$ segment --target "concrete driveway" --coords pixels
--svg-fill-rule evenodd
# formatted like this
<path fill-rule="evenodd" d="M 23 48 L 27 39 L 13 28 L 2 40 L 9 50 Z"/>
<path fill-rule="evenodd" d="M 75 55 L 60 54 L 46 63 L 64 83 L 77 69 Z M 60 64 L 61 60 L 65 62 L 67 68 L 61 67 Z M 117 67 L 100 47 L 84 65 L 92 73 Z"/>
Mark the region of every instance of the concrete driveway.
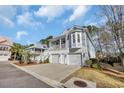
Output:
<path fill-rule="evenodd" d="M 60 81 L 62 80 L 72 73 L 80 68 L 79 66 L 66 65 L 60 64 L 37 64 L 39 65 L 26 66 L 24 67 L 25 69 L 36 73 L 40 75 L 48 78 L 53 80 Z"/>
<path fill-rule="evenodd" d="M 48 88 L 52 87 L 43 82 L 38 79 L 37 79 L 31 75 L 30 75 L 27 73 L 11 65 L 7 62 L 0 62 L 0 88 Z"/>

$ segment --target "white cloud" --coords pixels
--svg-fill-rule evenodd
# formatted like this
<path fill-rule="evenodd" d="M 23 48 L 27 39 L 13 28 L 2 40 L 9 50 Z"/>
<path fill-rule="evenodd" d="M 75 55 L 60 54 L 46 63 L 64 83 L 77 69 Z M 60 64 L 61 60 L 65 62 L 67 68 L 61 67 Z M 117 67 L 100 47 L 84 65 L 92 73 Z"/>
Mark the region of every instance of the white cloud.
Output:
<path fill-rule="evenodd" d="M 89 8 L 89 6 L 62 6 L 58 5 L 60 6 L 54 5 L 50 6 L 50 5 L 46 6 L 41 6 L 38 11 L 34 12 L 35 15 L 39 17 L 46 17 L 47 18 L 47 22 L 49 22 L 53 20 L 58 17 L 59 17 L 63 14 L 68 10 L 72 10 L 73 12 L 71 16 L 67 19 L 66 18 L 65 23 L 73 21 L 80 17 L 80 16 L 85 15 L 85 14 Z"/>
<path fill-rule="evenodd" d="M 32 13 L 27 12 L 21 15 L 18 15 L 17 18 L 17 22 L 18 24 L 23 26 L 26 27 L 32 27 L 36 29 L 36 28 L 40 26 L 41 27 L 42 27 L 42 23 L 35 20 L 33 17 Z"/>
<path fill-rule="evenodd" d="M 8 18 L 13 18 L 16 14 L 16 6 L 7 5 L 3 5 L 1 6 L 0 7 L 0 15 L 5 17 Z"/>
<path fill-rule="evenodd" d="M 12 19 L 16 14 L 16 8 L 17 7 L 8 5 L 6 6 L 0 6 L 0 23 L 5 25 L 9 27 L 14 27 L 15 24 L 14 23 L 12 20 Z"/>
<path fill-rule="evenodd" d="M 9 27 L 14 27 L 15 26 L 14 22 L 10 19 L 6 17 L 0 16 L 0 22 L 4 24 Z"/>
<path fill-rule="evenodd" d="M 74 21 L 79 18 L 84 16 L 89 9 L 91 7 L 83 5 L 82 6 L 78 6 L 75 8 L 74 9 L 72 15 L 70 15 L 70 17 L 64 21 L 64 24 L 70 22 Z"/>
<path fill-rule="evenodd" d="M 34 12 L 35 15 L 41 17 L 46 17 L 48 22 L 51 21 L 60 16 L 65 12 L 65 8 L 67 7 L 63 6 L 51 5 L 53 6 L 48 5 L 50 6 L 41 6 L 38 11 Z"/>
<path fill-rule="evenodd" d="M 84 14 L 85 14 L 87 8 L 85 7 L 87 6 L 78 6 L 74 11 L 72 15 L 70 16 L 69 21 L 73 21 L 77 18 Z"/>
<path fill-rule="evenodd" d="M 29 34 L 27 32 L 23 31 L 18 31 L 16 34 L 16 38 L 19 39 L 21 39 L 22 36 L 27 36 Z"/>
<path fill-rule="evenodd" d="M 24 25 L 23 24 L 25 25 L 28 24 L 32 24 L 30 22 L 32 19 L 31 14 L 28 12 L 24 13 L 23 15 L 19 15 L 17 16 L 17 20 L 18 24 Z"/>

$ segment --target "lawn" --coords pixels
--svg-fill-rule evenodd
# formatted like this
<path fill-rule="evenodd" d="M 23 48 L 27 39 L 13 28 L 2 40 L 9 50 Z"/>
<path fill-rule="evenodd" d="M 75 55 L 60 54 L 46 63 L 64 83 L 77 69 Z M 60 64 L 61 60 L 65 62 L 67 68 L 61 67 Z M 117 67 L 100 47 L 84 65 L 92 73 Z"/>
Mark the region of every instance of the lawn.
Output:
<path fill-rule="evenodd" d="M 121 79 L 117 77 L 106 74 L 102 71 L 90 68 L 85 67 L 83 68 L 82 68 L 72 74 L 65 79 L 60 82 L 64 83 L 72 77 L 76 77 L 81 78 L 95 82 L 96 82 L 97 86 L 97 87 L 102 88 L 113 88 L 120 87 L 124 87 L 124 79 Z"/>

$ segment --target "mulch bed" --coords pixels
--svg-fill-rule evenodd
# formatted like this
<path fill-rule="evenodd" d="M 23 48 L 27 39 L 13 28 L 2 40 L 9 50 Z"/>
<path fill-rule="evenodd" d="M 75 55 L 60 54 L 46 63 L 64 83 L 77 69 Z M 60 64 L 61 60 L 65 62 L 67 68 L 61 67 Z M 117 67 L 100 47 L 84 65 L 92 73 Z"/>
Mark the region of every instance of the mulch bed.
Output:
<path fill-rule="evenodd" d="M 37 65 L 39 63 L 33 62 L 28 63 L 30 64 L 25 63 L 21 63 L 21 65 L 19 62 L 15 62 L 17 63 L 13 63 L 19 66 L 28 66 L 33 65 Z"/>

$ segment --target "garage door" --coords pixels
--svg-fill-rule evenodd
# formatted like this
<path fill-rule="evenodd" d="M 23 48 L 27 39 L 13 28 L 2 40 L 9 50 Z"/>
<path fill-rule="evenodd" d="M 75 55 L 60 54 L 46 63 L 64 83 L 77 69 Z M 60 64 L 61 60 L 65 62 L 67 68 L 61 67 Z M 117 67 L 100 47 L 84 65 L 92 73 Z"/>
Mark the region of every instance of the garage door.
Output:
<path fill-rule="evenodd" d="M 60 59 L 60 63 L 63 64 L 67 64 L 67 58 L 65 57 L 68 57 L 64 54 L 62 54 Z"/>
<path fill-rule="evenodd" d="M 59 63 L 59 57 L 61 57 L 57 54 L 53 54 L 52 57 L 52 63 Z"/>
<path fill-rule="evenodd" d="M 6 56 L 0 56 L 0 62 L 3 61 L 8 61 L 8 58 L 10 57 Z"/>
<path fill-rule="evenodd" d="M 81 65 L 81 54 L 70 54 L 69 57 L 69 64 L 72 65 Z"/>

